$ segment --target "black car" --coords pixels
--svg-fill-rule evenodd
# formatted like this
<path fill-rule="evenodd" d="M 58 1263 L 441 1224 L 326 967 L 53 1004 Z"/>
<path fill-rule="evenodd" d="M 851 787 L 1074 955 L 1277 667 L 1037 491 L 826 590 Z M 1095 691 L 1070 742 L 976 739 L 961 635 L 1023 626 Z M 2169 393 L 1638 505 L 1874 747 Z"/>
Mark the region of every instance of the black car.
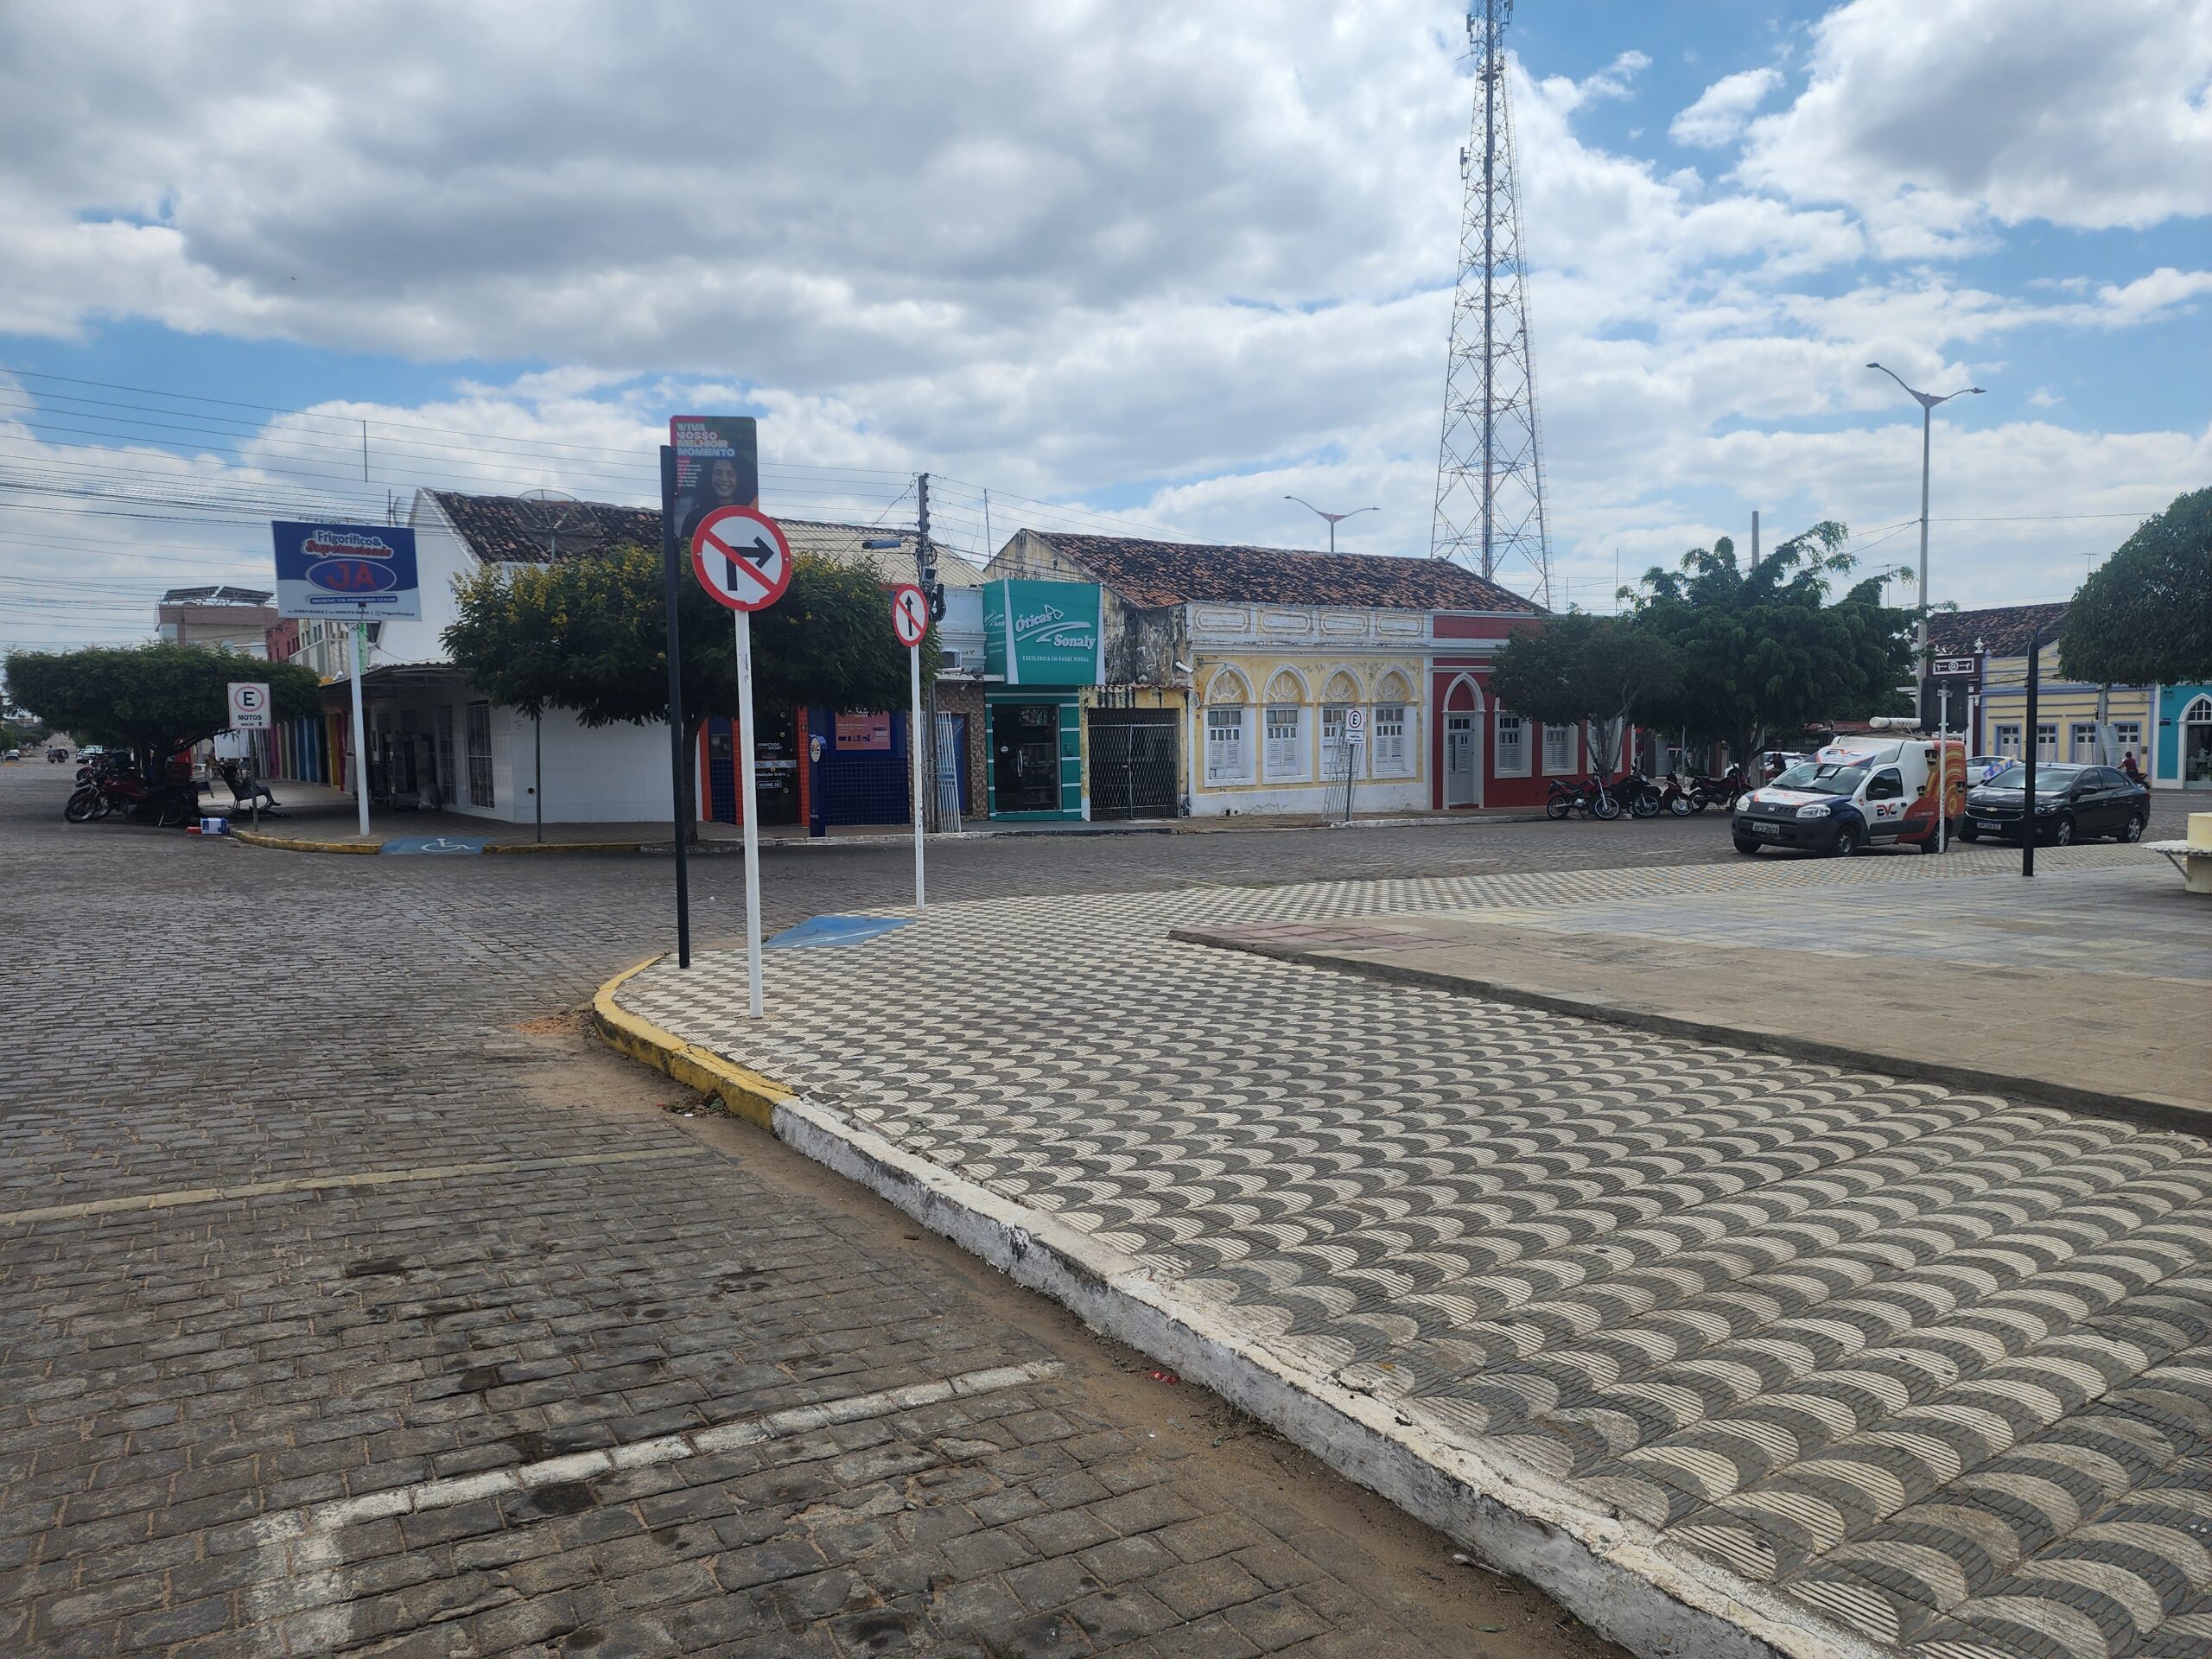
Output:
<path fill-rule="evenodd" d="M 1962 840 L 1974 841 L 1986 835 L 2016 840 L 2022 835 L 2024 823 L 2031 815 L 2038 841 L 2065 845 L 2082 839 L 2105 836 L 2132 842 L 2140 840 L 2150 815 L 2149 791 L 2113 767 L 2040 762 L 2037 769 L 2037 796 L 2032 816 L 2025 804 L 2026 768 L 2017 763 L 1969 791 L 1959 834 Z"/>

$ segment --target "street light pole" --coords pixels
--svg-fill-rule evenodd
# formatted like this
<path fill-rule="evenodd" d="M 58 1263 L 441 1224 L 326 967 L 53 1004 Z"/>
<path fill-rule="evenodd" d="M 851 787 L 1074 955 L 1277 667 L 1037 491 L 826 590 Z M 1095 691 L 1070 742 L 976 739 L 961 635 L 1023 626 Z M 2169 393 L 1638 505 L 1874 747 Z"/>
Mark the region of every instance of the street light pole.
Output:
<path fill-rule="evenodd" d="M 1372 506 L 1360 508 L 1349 512 L 1333 513 L 1320 509 L 1296 496 L 1286 494 L 1283 499 L 1294 501 L 1313 512 L 1326 521 L 1329 526 L 1329 551 L 1332 556 L 1336 551 L 1335 531 L 1338 524 L 1361 512 L 1379 510 Z"/>
<path fill-rule="evenodd" d="M 1929 675 L 1929 478 L 1932 441 L 1932 409 L 1962 395 L 1982 395 L 1984 389 L 1974 385 L 1941 396 L 1923 392 L 1909 386 L 1896 373 L 1878 362 L 1870 362 L 1865 366 L 1886 373 L 1922 406 L 1923 416 L 1923 440 L 1922 496 L 1919 519 L 1920 536 L 1916 657 L 1915 706 L 1916 715 L 1925 723 L 1924 686 Z"/>

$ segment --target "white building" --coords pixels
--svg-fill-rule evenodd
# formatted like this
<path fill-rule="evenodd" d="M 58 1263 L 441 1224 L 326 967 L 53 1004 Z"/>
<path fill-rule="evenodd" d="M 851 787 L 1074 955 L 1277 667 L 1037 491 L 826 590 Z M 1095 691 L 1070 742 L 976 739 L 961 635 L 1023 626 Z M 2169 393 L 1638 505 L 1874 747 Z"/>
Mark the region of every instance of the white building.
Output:
<path fill-rule="evenodd" d="M 431 807 L 501 822 L 667 823 L 671 817 L 670 736 L 664 721 L 585 727 L 568 710 L 548 709 L 539 720 L 478 694 L 451 661 L 441 636 L 459 618 L 454 582 L 490 565 L 518 565 L 594 556 L 623 545 L 661 546 L 661 517 L 657 510 L 588 502 L 563 503 L 557 528 L 548 531 L 514 498 L 418 489 L 407 518 L 416 537 L 422 617 L 369 624 L 363 686 L 372 786 L 396 804 Z M 779 518 L 794 553 L 871 564 L 889 582 L 912 579 L 912 534 Z M 344 750 L 351 645 L 349 624 L 302 621 L 300 658 L 325 680 L 334 750 Z M 694 817 L 715 817 L 709 734 L 702 733 Z M 981 655 L 980 619 L 971 645 L 950 615 L 941 632 L 948 650 Z M 766 753 L 759 773 L 771 793 L 792 757 Z M 773 752 L 771 728 L 791 712 L 760 710 L 759 747 Z M 974 582 L 973 572 L 944 560 L 947 580 Z M 887 538 L 898 545 L 876 550 L 861 543 Z"/>

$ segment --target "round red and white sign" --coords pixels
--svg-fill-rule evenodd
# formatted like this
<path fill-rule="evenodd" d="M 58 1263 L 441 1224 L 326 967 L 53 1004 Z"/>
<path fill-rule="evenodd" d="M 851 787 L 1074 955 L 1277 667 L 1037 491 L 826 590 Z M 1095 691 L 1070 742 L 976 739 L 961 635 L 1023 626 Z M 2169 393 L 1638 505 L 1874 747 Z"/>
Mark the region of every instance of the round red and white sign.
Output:
<path fill-rule="evenodd" d="M 910 648 L 918 646 L 926 633 L 929 622 L 929 604 L 921 588 L 914 584 L 899 584 L 892 590 L 891 607 L 894 631 L 900 643 Z"/>
<path fill-rule="evenodd" d="M 693 537 L 691 552 L 695 575 L 710 596 L 734 611 L 753 612 L 771 607 L 783 595 L 791 580 L 792 556 L 779 524 L 753 507 L 728 506 L 709 512 L 701 522 Z"/>

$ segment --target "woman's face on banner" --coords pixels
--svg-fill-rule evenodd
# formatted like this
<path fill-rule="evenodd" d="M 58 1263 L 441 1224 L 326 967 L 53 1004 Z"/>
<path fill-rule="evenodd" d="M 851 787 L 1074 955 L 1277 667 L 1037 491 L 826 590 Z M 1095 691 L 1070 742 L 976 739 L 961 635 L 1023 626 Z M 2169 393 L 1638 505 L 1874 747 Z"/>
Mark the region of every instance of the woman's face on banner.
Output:
<path fill-rule="evenodd" d="M 738 477 L 734 461 L 725 457 L 714 461 L 709 474 L 709 492 L 715 499 L 726 502 L 734 502 L 737 494 Z"/>

